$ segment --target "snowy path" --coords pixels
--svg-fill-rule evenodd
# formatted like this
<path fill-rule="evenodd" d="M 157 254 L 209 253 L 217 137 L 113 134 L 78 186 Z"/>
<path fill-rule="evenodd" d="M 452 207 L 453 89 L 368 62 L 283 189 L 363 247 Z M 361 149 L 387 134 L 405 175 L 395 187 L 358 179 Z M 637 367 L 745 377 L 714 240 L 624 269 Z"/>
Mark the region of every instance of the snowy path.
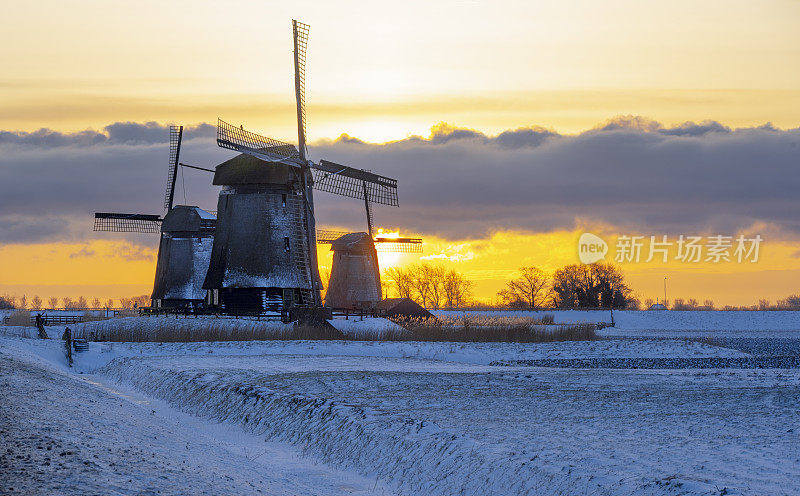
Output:
<path fill-rule="evenodd" d="M 179 413 L 160 402 L 123 390 L 101 378 L 89 376 L 69 376 L 42 363 L 13 357 L 0 349 L 0 494 L 48 495 L 123 494 L 329 495 L 352 494 L 390 494 L 384 487 L 352 473 L 337 471 L 302 458 L 297 450 L 280 443 L 267 443 L 261 438 L 249 435 L 232 425 L 220 425 Z"/>

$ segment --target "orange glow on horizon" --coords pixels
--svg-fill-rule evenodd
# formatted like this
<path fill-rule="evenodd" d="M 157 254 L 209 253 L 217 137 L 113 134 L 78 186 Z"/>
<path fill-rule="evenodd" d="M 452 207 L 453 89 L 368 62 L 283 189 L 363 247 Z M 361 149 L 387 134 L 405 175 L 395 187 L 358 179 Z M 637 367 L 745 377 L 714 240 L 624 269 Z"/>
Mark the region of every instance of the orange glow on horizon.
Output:
<path fill-rule="evenodd" d="M 0 246 L 0 294 L 39 296 L 44 299 L 53 296 L 115 298 L 149 294 L 152 288 L 157 248 L 142 247 L 123 241 L 96 240 L 84 243 L 21 244 Z M 518 231 L 501 231 L 480 239 L 449 240 L 432 235 L 424 235 L 424 253 L 418 254 L 379 252 L 379 266 L 383 269 L 423 262 L 436 264 L 459 271 L 475 284 L 475 296 L 479 301 L 490 302 L 520 266 L 535 265 L 550 273 L 567 264 L 578 263 L 577 242 L 581 233 L 588 231 L 599 235 L 609 244 L 610 252 L 605 261 L 613 261 L 616 239 L 610 226 L 537 233 Z M 797 243 L 790 240 L 771 239 L 766 235 L 758 263 L 683 263 L 675 260 L 619 264 L 635 294 L 642 299 L 660 297 L 663 293 L 663 277 L 668 277 L 669 298 L 713 299 L 717 304 L 752 305 L 763 297 L 774 302 L 798 291 L 796 282 L 800 277 L 800 260 Z M 329 245 L 318 245 L 318 258 L 321 270 L 331 265 L 331 253 Z"/>

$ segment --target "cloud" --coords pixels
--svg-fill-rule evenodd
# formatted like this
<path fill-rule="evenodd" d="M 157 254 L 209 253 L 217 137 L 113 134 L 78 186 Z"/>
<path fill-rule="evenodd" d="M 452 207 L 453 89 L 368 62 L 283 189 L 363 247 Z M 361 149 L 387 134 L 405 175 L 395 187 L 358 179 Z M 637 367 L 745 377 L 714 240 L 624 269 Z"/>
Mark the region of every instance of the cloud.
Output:
<path fill-rule="evenodd" d="M 154 261 L 154 256 L 152 251 L 144 247 L 125 243 L 117 246 L 113 254 L 113 255 L 121 258 L 127 261 Z"/>
<path fill-rule="evenodd" d="M 78 251 L 70 254 L 69 257 L 71 259 L 86 257 L 91 257 L 95 255 L 96 251 L 89 248 L 85 246 Z"/>
<path fill-rule="evenodd" d="M 451 239 L 479 238 L 503 229 L 539 232 L 596 224 L 613 226 L 623 232 L 658 234 L 710 232 L 731 233 L 762 223 L 793 236 L 800 233 L 800 221 L 796 213 L 800 204 L 800 130 L 780 130 L 772 126 L 732 129 L 714 121 L 688 122 L 670 128 L 639 116 L 620 116 L 577 135 L 565 135 L 535 126 L 506 131 L 496 136 L 445 124 L 435 125 L 429 138 L 416 136 L 384 144 L 368 143 L 346 135 L 336 140 L 311 143 L 311 158 L 323 158 L 398 178 L 401 208 L 375 206 L 376 225 Z M 0 243 L 97 239 L 115 235 L 90 232 L 93 211 L 162 213 L 166 175 L 168 127 L 159 124 L 114 123 L 99 132 L 61 133 L 45 130 L 29 133 L 0 132 Z M 204 124 L 186 129 L 181 161 L 211 168 L 233 154 L 216 146 L 213 126 Z M 362 228 L 366 220 L 361 202 L 320 193 L 315 195 L 317 224 Z M 177 201 L 182 204 L 184 183 L 188 203 L 215 210 L 218 189 L 210 186 L 210 174 L 187 170 L 178 179 Z M 154 245 L 158 236 L 128 235 L 126 239 L 149 246 Z"/>
<path fill-rule="evenodd" d="M 18 131 L 0 131 L 0 146 L 7 145 L 20 145 L 26 147 L 34 147 L 49 148 L 71 146 L 83 147 L 107 144 L 126 144 L 133 145 L 166 143 L 169 139 L 169 126 L 151 122 L 142 123 L 128 122 L 118 122 L 105 127 L 103 131 L 87 130 L 70 133 L 64 133 L 44 128 L 32 132 Z M 184 135 L 190 135 L 194 138 L 214 138 L 216 131 L 215 126 L 203 123 L 195 126 L 184 126 Z"/>

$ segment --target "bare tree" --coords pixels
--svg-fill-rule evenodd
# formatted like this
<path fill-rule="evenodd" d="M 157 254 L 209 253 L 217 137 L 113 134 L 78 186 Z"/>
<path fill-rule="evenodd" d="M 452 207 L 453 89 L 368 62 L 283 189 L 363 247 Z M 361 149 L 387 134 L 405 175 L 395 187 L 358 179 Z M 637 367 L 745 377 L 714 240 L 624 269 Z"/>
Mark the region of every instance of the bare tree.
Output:
<path fill-rule="evenodd" d="M 550 277 L 542 270 L 533 266 L 521 267 L 518 272 L 520 276 L 506 283 L 506 288 L 498 292 L 498 297 L 509 306 L 524 306 L 528 308 L 537 308 L 543 306 L 546 301 L 550 299 Z"/>
<path fill-rule="evenodd" d="M 796 295 L 791 295 L 785 298 L 778 301 L 777 307 L 781 309 L 794 310 L 800 309 L 800 295 L 794 294 Z"/>
<path fill-rule="evenodd" d="M 390 267 L 384 270 L 384 280 L 390 281 L 393 288 L 398 297 L 403 298 L 411 298 L 411 275 L 409 270 L 396 267 Z"/>
<path fill-rule="evenodd" d="M 65 309 L 71 309 L 74 307 L 74 303 L 72 299 L 69 297 L 65 297 L 63 298 L 62 299 L 62 304 Z"/>
<path fill-rule="evenodd" d="M 59 299 L 56 297 L 50 297 L 48 300 L 48 307 L 51 309 L 57 308 L 58 307 Z"/>
<path fill-rule="evenodd" d="M 410 272 L 410 281 L 413 298 L 422 306 L 427 308 L 429 302 L 431 281 L 427 276 L 427 273 L 422 265 L 414 265 L 407 268 Z"/>
<path fill-rule="evenodd" d="M 430 308 L 439 309 L 444 302 L 446 293 L 445 288 L 445 278 L 447 273 L 445 269 L 439 265 L 421 264 L 420 268 L 423 277 L 427 279 L 428 283 L 428 297 Z"/>
<path fill-rule="evenodd" d="M 438 309 L 444 306 L 455 308 L 464 305 L 472 296 L 472 283 L 454 269 L 449 271 L 441 266 L 432 264 L 422 263 L 403 268 L 393 267 L 384 270 L 384 281 L 391 284 L 393 291 L 397 296 L 412 299 L 424 307 Z"/>
<path fill-rule="evenodd" d="M 101 306 L 101 302 L 99 298 L 95 297 L 92 301 L 91 306 L 94 309 L 99 309 Z"/>
<path fill-rule="evenodd" d="M 21 309 L 26 309 L 28 306 L 28 301 L 26 295 L 23 294 L 19 301 L 18 308 Z"/>
<path fill-rule="evenodd" d="M 6 295 L 2 295 L 4 296 L 0 296 L 0 309 L 14 309 L 16 302 L 16 298 L 12 296 Z"/>
<path fill-rule="evenodd" d="M 448 308 L 458 308 L 464 306 L 472 296 L 472 282 L 467 280 L 463 275 L 454 270 L 450 270 L 445 274 L 443 287 L 445 296 L 445 303 Z"/>
<path fill-rule="evenodd" d="M 138 296 L 132 298 L 133 304 L 133 306 L 138 307 L 136 308 L 147 307 L 150 305 L 150 296 L 148 295 L 140 295 Z"/>
<path fill-rule="evenodd" d="M 110 298 L 106 301 L 105 307 L 106 305 L 106 308 L 113 308 L 114 306 L 114 300 Z"/>
<path fill-rule="evenodd" d="M 36 310 L 40 310 L 42 307 L 42 303 L 43 305 L 42 299 L 37 295 L 33 297 L 31 301 L 31 305 L 32 309 Z"/>
<path fill-rule="evenodd" d="M 80 309 L 84 309 L 88 307 L 88 303 L 86 298 L 84 296 L 80 296 L 76 302 L 75 303 L 75 307 Z"/>
<path fill-rule="evenodd" d="M 709 299 L 705 299 L 707 300 L 704 300 L 703 307 L 708 310 L 714 310 L 714 304 L 713 300 Z M 769 302 L 766 303 L 769 304 Z"/>

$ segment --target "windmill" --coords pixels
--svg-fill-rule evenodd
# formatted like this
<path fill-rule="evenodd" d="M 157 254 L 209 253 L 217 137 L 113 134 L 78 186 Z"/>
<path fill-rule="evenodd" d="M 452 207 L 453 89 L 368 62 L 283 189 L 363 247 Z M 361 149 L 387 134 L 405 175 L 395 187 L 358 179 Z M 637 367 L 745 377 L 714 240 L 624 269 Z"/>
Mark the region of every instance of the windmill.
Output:
<path fill-rule="evenodd" d="M 317 231 L 317 240 L 318 244 L 330 244 L 333 257 L 328 287 L 326 294 L 326 305 L 333 308 L 350 309 L 371 309 L 383 298 L 377 253 L 422 253 L 422 238 L 401 237 L 396 233 L 387 234 L 379 230 L 377 234 L 373 233 L 372 207 L 369 201 L 365 201 L 367 224 L 367 232 Z"/>
<path fill-rule="evenodd" d="M 153 292 L 151 298 L 153 307 L 186 307 L 201 304 L 205 296 L 202 284 L 209 262 L 216 220 L 213 214 L 194 206 L 180 205 L 174 206 L 174 195 L 179 161 L 183 127 L 172 125 L 170 129 L 170 149 L 167 180 L 164 204 L 165 215 L 118 213 L 95 213 L 94 231 L 120 232 L 161 233 Z"/>
<path fill-rule="evenodd" d="M 293 19 L 295 93 L 298 137 L 298 146 L 259 135 L 218 120 L 217 146 L 242 153 L 216 167 L 213 184 L 224 187 L 219 196 L 217 229 L 209 269 L 203 287 L 209 291 L 208 303 L 221 306 L 228 311 L 265 311 L 279 306 L 284 313 L 294 308 L 321 308 L 321 283 L 317 265 L 313 189 L 361 200 L 368 206 L 374 203 L 398 207 L 397 180 L 326 160 L 315 162 L 308 158 L 306 141 L 305 68 L 309 26 Z"/>

